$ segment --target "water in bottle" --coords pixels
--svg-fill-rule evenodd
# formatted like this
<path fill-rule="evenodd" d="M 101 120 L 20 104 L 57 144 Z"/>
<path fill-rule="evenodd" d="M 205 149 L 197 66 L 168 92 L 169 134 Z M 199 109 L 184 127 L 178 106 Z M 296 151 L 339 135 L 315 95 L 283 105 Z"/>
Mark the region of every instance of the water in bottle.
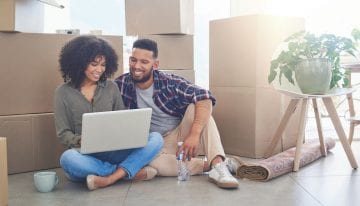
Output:
<path fill-rule="evenodd" d="M 184 152 L 182 151 L 177 158 L 178 172 L 178 181 L 185 181 L 189 180 L 190 176 L 190 173 L 185 163 L 186 159 L 185 161 L 181 160 L 183 159 Z M 178 142 L 178 147 L 179 149 L 183 142 Z"/>

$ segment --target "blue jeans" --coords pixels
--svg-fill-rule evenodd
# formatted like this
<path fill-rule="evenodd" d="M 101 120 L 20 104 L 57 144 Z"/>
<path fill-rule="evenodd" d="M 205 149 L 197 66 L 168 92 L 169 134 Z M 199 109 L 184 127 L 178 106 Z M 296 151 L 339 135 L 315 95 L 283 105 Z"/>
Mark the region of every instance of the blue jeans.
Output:
<path fill-rule="evenodd" d="M 66 150 L 60 157 L 60 164 L 68 178 L 73 181 L 85 181 L 87 176 L 91 174 L 99 176 L 108 176 L 115 172 L 119 168 L 123 168 L 127 173 L 130 180 L 137 174 L 136 173 L 156 157 L 157 154 L 161 151 L 163 144 L 163 139 L 160 133 L 154 132 L 150 132 L 148 142 L 145 147 L 115 151 L 86 154 L 80 154 L 77 150 L 73 149 Z"/>

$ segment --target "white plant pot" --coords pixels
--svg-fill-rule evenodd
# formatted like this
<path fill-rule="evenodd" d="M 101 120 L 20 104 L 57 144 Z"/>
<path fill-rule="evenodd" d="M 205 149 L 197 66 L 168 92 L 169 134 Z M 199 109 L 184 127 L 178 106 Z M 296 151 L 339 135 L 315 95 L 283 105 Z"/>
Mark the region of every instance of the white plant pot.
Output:
<path fill-rule="evenodd" d="M 303 60 L 296 66 L 295 73 L 295 78 L 298 85 L 303 94 L 323 94 L 327 92 L 330 88 L 330 83 L 332 74 L 330 62 L 324 58 L 316 58 L 312 59 L 307 59 Z"/>

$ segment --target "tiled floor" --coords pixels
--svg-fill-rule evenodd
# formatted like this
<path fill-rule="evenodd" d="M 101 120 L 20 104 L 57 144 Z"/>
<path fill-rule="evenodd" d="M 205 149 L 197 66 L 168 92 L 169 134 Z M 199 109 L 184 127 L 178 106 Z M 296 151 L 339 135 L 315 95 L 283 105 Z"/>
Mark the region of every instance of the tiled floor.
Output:
<path fill-rule="evenodd" d="M 360 205 L 360 197 L 358 193 L 360 189 L 360 171 L 352 170 L 339 141 L 337 145 L 328 156 L 302 168 L 298 172 L 285 175 L 267 182 L 257 182 L 246 180 L 240 180 L 240 188 L 235 190 L 226 190 L 218 188 L 208 181 L 206 175 L 191 177 L 191 181 L 178 183 L 175 177 L 156 177 L 153 181 L 139 182 L 120 182 L 110 187 L 89 192 L 84 184 L 68 182 L 61 169 L 54 169 L 60 177 L 60 183 L 52 193 L 38 193 L 33 186 L 33 172 L 14 175 L 9 176 L 9 206 L 25 205 L 29 206 L 56 205 L 159 205 L 207 205 L 237 205 L 268 205 L 285 206 L 300 205 L 307 206 L 318 205 L 335 206 Z M 360 160 L 360 142 L 356 142 L 352 145 L 357 159 Z"/>

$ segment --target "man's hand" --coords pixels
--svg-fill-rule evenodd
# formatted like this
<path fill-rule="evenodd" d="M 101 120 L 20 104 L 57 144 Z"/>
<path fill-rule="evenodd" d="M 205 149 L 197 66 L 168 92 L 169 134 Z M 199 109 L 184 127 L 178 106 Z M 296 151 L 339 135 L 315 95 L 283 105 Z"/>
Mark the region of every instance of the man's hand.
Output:
<path fill-rule="evenodd" d="M 191 158 L 196 156 L 199 145 L 199 139 L 200 139 L 199 135 L 197 135 L 189 134 L 189 136 L 185 138 L 185 139 L 182 145 L 178 150 L 176 154 L 178 157 L 182 150 L 183 152 L 184 150 L 183 161 L 187 159 L 187 160 L 191 160 Z"/>
<path fill-rule="evenodd" d="M 205 125 L 209 120 L 211 115 L 212 109 L 212 101 L 208 99 L 204 100 L 202 100 L 195 103 L 194 119 L 191 127 L 189 135 L 185 138 L 183 143 L 182 145 L 178 150 L 176 155 L 179 156 L 180 152 L 184 150 L 183 160 L 187 159 L 189 160 L 197 154 L 197 151 L 199 146 L 200 136 Z"/>

